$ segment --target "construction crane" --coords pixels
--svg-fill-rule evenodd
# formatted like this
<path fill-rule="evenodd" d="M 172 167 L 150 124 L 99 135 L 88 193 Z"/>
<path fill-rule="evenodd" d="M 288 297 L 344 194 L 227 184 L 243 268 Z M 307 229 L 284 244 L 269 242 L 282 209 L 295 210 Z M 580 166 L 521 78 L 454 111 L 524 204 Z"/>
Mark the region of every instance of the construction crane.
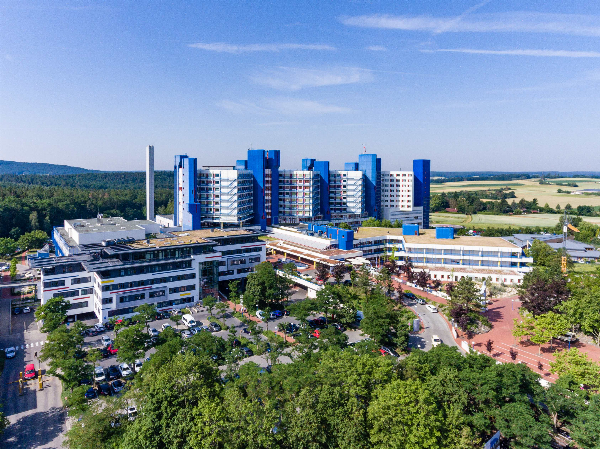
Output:
<path fill-rule="evenodd" d="M 561 271 L 566 274 L 567 270 L 567 244 L 568 230 L 579 233 L 579 229 L 572 225 L 569 220 L 570 218 L 566 213 L 566 209 L 564 213 L 563 230 L 563 253 L 561 261 Z"/>

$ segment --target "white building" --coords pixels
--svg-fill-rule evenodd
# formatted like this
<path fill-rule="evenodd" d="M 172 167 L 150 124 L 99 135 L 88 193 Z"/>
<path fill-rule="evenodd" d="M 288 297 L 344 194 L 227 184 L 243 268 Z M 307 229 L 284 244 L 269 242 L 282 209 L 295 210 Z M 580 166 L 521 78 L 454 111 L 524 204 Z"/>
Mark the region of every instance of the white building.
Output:
<path fill-rule="evenodd" d="M 290 170 L 279 170 L 279 224 L 293 224 L 302 221 L 309 221 L 321 219 L 320 208 L 320 179 L 319 172 L 312 171 Z"/>
<path fill-rule="evenodd" d="M 235 228 L 230 230 L 208 229 L 193 231 L 164 233 L 156 232 L 153 226 L 148 226 L 140 239 L 138 227 L 130 226 L 137 233 L 125 239 L 121 234 L 110 234 L 93 221 L 74 220 L 82 226 L 73 227 L 71 223 L 65 222 L 65 228 L 73 234 L 63 243 L 75 245 L 68 249 L 69 256 L 33 260 L 30 265 L 41 270 L 41 284 L 40 293 L 42 304 L 52 297 L 62 296 L 72 304 L 67 315 L 78 315 L 92 313 L 102 322 L 115 316 L 130 317 L 136 307 L 145 303 L 152 303 L 160 310 L 182 308 L 197 302 L 209 294 L 217 296 L 220 281 L 222 287 L 232 279 L 245 279 L 257 264 L 265 260 L 265 243 L 257 238 L 263 234 L 248 230 Z M 127 229 L 131 223 L 119 218 L 118 223 Z"/>
<path fill-rule="evenodd" d="M 252 172 L 248 170 L 222 169 L 206 167 L 198 172 L 198 201 L 201 205 L 201 211 L 202 223 L 218 224 L 222 223 L 233 224 L 248 222 L 253 217 L 253 181 Z"/>
<path fill-rule="evenodd" d="M 412 171 L 381 171 L 381 205 L 382 219 L 386 219 L 392 222 L 398 221 L 404 224 L 418 224 L 421 228 L 423 225 L 423 207 L 415 207 L 413 201 L 413 189 L 414 183 Z"/>
<path fill-rule="evenodd" d="M 329 174 L 329 204 L 332 221 L 341 220 L 359 220 L 365 217 L 365 199 L 364 176 L 362 171 L 350 171 L 332 170 Z"/>

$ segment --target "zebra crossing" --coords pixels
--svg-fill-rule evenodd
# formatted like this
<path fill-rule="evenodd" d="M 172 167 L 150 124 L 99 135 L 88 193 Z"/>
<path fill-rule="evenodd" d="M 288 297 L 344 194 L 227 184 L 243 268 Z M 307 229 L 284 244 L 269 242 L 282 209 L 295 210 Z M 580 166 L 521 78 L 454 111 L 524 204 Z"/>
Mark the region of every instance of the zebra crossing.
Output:
<path fill-rule="evenodd" d="M 15 350 L 23 350 L 31 348 L 40 347 L 40 348 L 44 345 L 46 341 L 38 341 L 38 342 L 19 345 L 14 345 Z M 6 348 L 0 348 L 3 352 Z M 7 346 L 7 348 L 8 348 L 12 346 Z"/>

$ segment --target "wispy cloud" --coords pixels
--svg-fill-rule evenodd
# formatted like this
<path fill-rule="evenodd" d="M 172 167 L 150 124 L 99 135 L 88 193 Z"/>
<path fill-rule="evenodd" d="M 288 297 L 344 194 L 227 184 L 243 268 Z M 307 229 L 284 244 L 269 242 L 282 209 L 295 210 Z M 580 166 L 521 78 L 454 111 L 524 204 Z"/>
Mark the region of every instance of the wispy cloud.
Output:
<path fill-rule="evenodd" d="M 389 50 L 386 47 L 382 46 L 368 46 L 364 48 L 370 51 L 381 52 Z"/>
<path fill-rule="evenodd" d="M 486 50 L 461 48 L 462 49 L 447 49 L 425 50 L 420 50 L 425 53 L 440 52 L 465 53 L 470 54 L 497 55 L 533 56 L 536 57 L 555 57 L 578 58 L 596 58 L 600 57 L 600 52 L 592 51 L 580 51 L 558 50 L 525 49 L 501 50 Z"/>
<path fill-rule="evenodd" d="M 600 17 L 596 16 L 518 12 L 486 14 L 470 14 L 468 18 L 464 16 L 471 10 L 467 10 L 466 12 L 457 17 L 406 16 L 382 15 L 341 16 L 340 20 L 343 24 L 356 27 L 430 32 L 434 33 L 453 32 L 513 32 L 562 34 L 600 37 Z"/>
<path fill-rule="evenodd" d="M 295 116 L 313 115 L 336 114 L 345 114 L 355 112 L 349 108 L 307 100 L 298 99 L 286 97 L 274 97 L 263 99 L 258 103 L 243 101 L 238 101 L 224 100 L 216 104 L 231 112 L 238 114 L 282 115 Z"/>
<path fill-rule="evenodd" d="M 189 47 L 210 51 L 225 53 L 236 54 L 251 52 L 279 52 L 289 50 L 307 50 L 330 51 L 337 50 L 333 46 L 321 44 L 298 44 L 294 43 L 278 44 L 254 44 L 238 45 L 219 42 L 215 43 L 199 43 L 189 44 Z"/>
<path fill-rule="evenodd" d="M 371 81 L 374 78 L 369 70 L 352 67 L 340 67 L 325 69 L 309 69 L 289 67 L 277 67 L 276 69 L 268 70 L 250 77 L 253 82 L 279 90 L 284 90 L 295 91 L 309 87 L 318 87 L 351 84 Z"/>

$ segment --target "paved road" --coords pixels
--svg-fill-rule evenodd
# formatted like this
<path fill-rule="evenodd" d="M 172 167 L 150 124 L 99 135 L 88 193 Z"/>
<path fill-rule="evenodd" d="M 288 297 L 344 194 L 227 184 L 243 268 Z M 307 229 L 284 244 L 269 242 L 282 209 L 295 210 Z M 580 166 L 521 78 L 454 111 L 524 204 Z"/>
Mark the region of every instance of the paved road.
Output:
<path fill-rule="evenodd" d="M 409 347 L 416 348 L 427 351 L 432 348 L 432 343 L 431 339 L 434 334 L 439 336 L 443 343 L 449 346 L 458 346 L 454 340 L 450 329 L 447 323 L 439 312 L 435 313 L 430 312 L 424 305 L 420 305 L 413 301 L 404 302 L 418 313 L 424 328 L 424 332 L 416 335 L 410 335 L 409 340 Z"/>
<path fill-rule="evenodd" d="M 15 316 L 10 314 L 10 300 L 8 296 L 10 289 L 0 288 L 0 316 L 2 320 L 0 339 L 0 350 L 13 345 L 18 350 L 15 358 L 7 360 L 0 381 L 0 401 L 3 405 L 3 409 L 9 420 L 10 424 L 0 442 L 0 446 L 13 449 L 48 448 L 60 448 L 63 438 L 65 415 L 62 409 L 61 395 L 62 389 L 59 379 L 49 378 L 44 382 L 44 389 L 39 392 L 37 380 L 26 385 L 23 395 L 19 395 L 18 384 L 13 382 L 19 379 L 19 374 L 28 363 L 34 363 L 38 369 L 38 362 L 34 355 L 41 350 L 45 337 L 39 330 L 32 314 L 23 314 Z M 12 323 L 12 331 L 8 332 L 8 322 Z M 46 365 L 41 363 L 42 373 L 47 369 Z"/>

